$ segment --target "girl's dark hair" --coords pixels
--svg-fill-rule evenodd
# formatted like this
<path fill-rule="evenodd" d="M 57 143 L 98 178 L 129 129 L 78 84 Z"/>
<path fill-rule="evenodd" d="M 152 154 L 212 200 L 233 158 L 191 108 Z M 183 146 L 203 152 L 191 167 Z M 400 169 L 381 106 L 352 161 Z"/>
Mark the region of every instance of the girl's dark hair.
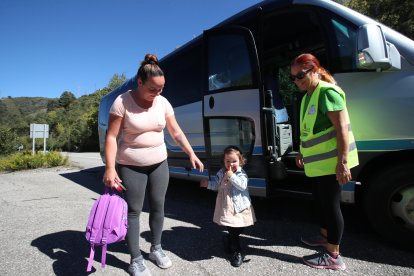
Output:
<path fill-rule="evenodd" d="M 303 67 L 304 70 L 312 68 L 311 70 L 312 72 L 316 72 L 320 75 L 320 79 L 327 82 L 334 84 L 336 84 L 336 82 L 332 75 L 326 69 L 321 66 L 319 60 L 313 55 L 309 53 L 305 53 L 298 56 L 291 62 L 291 66 L 295 65 L 299 65 Z"/>
<path fill-rule="evenodd" d="M 245 165 L 247 161 L 243 155 L 241 150 L 237 147 L 235 146 L 227 146 L 224 150 L 222 156 L 222 165 L 224 165 L 224 159 L 225 155 L 229 154 L 230 153 L 236 153 L 239 159 L 240 166 L 244 166 Z"/>
<path fill-rule="evenodd" d="M 151 54 L 146 54 L 144 60 L 142 61 L 140 66 L 137 72 L 137 79 L 139 78 L 144 84 L 148 79 L 149 77 L 164 76 L 164 74 L 162 70 L 159 66 L 158 59 L 155 55 Z"/>

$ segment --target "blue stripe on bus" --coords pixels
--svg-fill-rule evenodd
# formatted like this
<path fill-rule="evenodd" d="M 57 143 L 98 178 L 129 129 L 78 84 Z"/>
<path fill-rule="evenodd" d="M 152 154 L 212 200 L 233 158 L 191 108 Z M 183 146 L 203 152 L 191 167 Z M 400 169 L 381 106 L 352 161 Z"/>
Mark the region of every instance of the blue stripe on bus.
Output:
<path fill-rule="evenodd" d="M 358 151 L 384 151 L 403 150 L 414 149 L 414 139 L 396 139 L 394 140 L 374 140 L 356 141 Z M 176 152 L 183 152 L 181 148 L 177 146 L 166 143 L 168 150 Z M 260 146 L 255 146 L 252 153 L 254 155 L 263 155 L 263 148 Z M 205 146 L 193 146 L 193 150 L 196 152 L 205 152 Z"/>
<path fill-rule="evenodd" d="M 167 149 L 173 152 L 182 152 L 184 153 L 181 148 L 175 145 L 168 144 L 166 141 L 166 143 Z M 260 155 L 263 153 L 262 148 L 261 146 L 256 146 L 258 147 L 254 147 L 252 154 L 255 155 Z M 194 146 L 192 147 L 194 151 L 195 152 L 205 152 L 205 147 L 203 146 Z"/>
<path fill-rule="evenodd" d="M 253 151 L 253 155 L 262 155 L 263 153 L 262 147 L 260 146 L 256 147 L 254 147 Z"/>
<path fill-rule="evenodd" d="M 266 188 L 266 183 L 265 179 L 259 178 L 249 178 L 248 185 L 249 187 L 264 188 L 262 189 Z"/>
<path fill-rule="evenodd" d="M 175 145 L 171 145 L 167 143 L 166 142 L 167 149 L 174 152 L 180 152 L 184 153 L 181 148 Z M 194 152 L 203 152 L 205 151 L 205 147 L 203 146 L 192 146 Z"/>
<path fill-rule="evenodd" d="M 414 139 L 395 139 L 393 140 L 375 140 L 357 141 L 357 149 L 360 151 L 386 151 L 401 150 L 414 149 Z"/>
<path fill-rule="evenodd" d="M 187 170 L 181 167 L 175 167 L 169 166 L 169 169 L 170 173 L 179 174 L 183 174 L 187 175 L 190 174 L 193 176 L 195 175 L 200 176 L 204 176 L 208 177 L 208 170 L 204 170 L 203 172 L 199 172 L 199 170 L 197 169 L 193 169 L 190 171 Z"/>
<path fill-rule="evenodd" d="M 399 139 L 395 140 L 376 140 L 356 141 L 358 151 L 388 151 L 405 150 L 414 149 L 414 139 Z M 175 152 L 183 152 L 181 148 L 177 146 L 166 143 L 168 150 Z M 255 146 L 252 153 L 254 155 L 263 155 L 263 148 L 260 146 Z M 205 152 L 205 146 L 193 146 L 193 150 L 196 152 Z"/>
<path fill-rule="evenodd" d="M 188 171 L 181 167 L 171 167 L 170 165 L 169 169 L 170 173 L 186 175 L 190 174 L 193 176 L 197 175 L 198 176 L 203 176 L 208 177 L 208 170 L 204 170 L 201 174 L 197 169 L 193 169 L 190 171 Z M 262 188 L 266 188 L 266 183 L 265 179 L 259 178 L 249 178 L 248 186 L 251 187 Z"/>

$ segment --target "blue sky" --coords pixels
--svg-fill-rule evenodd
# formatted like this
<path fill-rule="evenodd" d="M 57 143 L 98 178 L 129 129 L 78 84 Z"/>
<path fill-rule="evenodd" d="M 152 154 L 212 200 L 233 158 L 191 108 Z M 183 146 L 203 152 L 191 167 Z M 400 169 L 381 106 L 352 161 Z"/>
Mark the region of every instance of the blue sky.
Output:
<path fill-rule="evenodd" d="M 77 97 L 88 94 L 106 86 L 113 75 L 123 73 L 129 78 L 133 76 L 146 53 L 153 53 L 161 58 L 178 47 L 230 16 L 260 1 L 259 0 L 46 0 L 0 0 L 0 97 L 38 97 L 58 98 L 65 91 L 70 91 Z"/>

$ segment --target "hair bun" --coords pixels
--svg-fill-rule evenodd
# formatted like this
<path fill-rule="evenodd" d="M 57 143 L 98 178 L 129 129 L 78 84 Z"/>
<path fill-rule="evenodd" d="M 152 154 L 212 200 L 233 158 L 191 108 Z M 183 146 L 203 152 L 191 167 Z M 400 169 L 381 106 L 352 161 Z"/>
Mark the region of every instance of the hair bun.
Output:
<path fill-rule="evenodd" d="M 143 66 L 147 64 L 159 65 L 158 64 L 158 59 L 155 55 L 151 54 L 146 54 L 145 59 L 144 57 L 144 61 L 141 62 L 141 66 Z"/>

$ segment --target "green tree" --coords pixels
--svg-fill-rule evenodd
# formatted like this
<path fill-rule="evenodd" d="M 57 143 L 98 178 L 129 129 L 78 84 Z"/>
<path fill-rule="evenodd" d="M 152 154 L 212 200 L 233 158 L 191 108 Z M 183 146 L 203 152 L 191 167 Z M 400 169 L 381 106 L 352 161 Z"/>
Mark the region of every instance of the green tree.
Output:
<path fill-rule="evenodd" d="M 68 109 L 69 105 L 76 100 L 76 98 L 72 92 L 68 91 L 64 91 L 61 95 L 58 101 L 60 107 L 62 107 L 66 109 Z"/>
<path fill-rule="evenodd" d="M 414 39 L 414 0 L 344 0 L 335 2 L 343 2 L 344 5 L 359 12 L 372 18 L 386 25 L 407 36 L 412 39 Z"/>
<path fill-rule="evenodd" d="M 57 99 L 50 99 L 47 104 L 47 110 L 48 112 L 60 107 L 59 100 Z"/>
<path fill-rule="evenodd" d="M 2 152 L 16 151 L 16 145 L 24 145 L 25 149 L 31 148 L 32 141 L 29 137 L 29 127 L 30 123 L 44 124 L 49 124 L 49 138 L 47 141 L 47 149 L 69 151 L 99 151 L 98 126 L 98 110 L 101 99 L 112 90 L 125 82 L 127 77 L 123 74 L 114 74 L 106 87 L 97 90 L 91 94 L 82 96 L 77 99 L 70 91 L 64 91 L 59 98 L 51 99 L 38 97 L 14 98 L 6 98 L 0 99 L 0 126 L 8 131 L 2 130 L 0 134 L 3 140 L 0 140 L 0 146 L 9 147 Z M 11 139 L 11 134 L 20 138 L 18 139 Z M 4 141 L 12 142 L 6 145 Z"/>
<path fill-rule="evenodd" d="M 111 91 L 125 82 L 127 78 L 126 78 L 125 74 L 117 75 L 119 74 L 114 74 L 109 83 L 107 87 L 109 90 L 110 91 Z"/>
<path fill-rule="evenodd" d="M 6 155 L 14 152 L 17 151 L 17 146 L 19 146 L 19 140 L 17 135 L 12 129 L 3 127 L 0 127 L 0 155 Z"/>

